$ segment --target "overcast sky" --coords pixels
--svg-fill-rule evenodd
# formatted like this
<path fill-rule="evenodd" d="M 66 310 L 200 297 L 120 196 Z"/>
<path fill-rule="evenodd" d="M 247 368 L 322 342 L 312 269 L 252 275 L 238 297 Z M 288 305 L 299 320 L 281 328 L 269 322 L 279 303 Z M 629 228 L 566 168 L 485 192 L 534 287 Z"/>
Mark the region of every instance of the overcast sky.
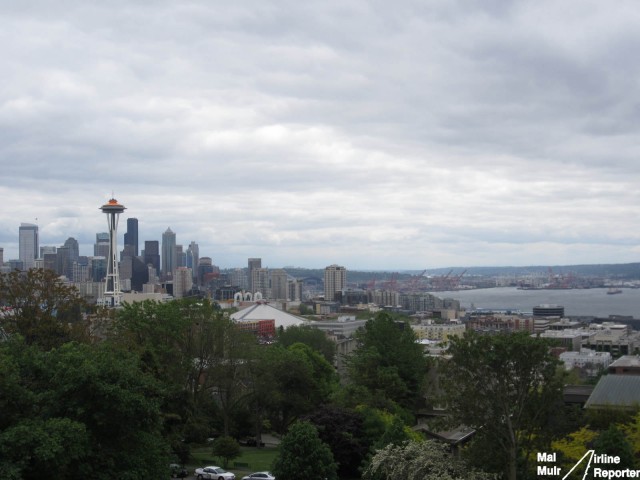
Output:
<path fill-rule="evenodd" d="M 70 235 L 80 241 L 82 254 L 92 255 L 96 232 L 106 231 L 106 219 L 99 209 L 112 195 L 128 208 L 120 220 L 119 245 L 129 216 L 140 219 L 140 240 L 158 240 L 169 226 L 185 248 L 192 241 L 220 267 L 246 266 L 247 257 L 262 257 L 264 266 L 324 267 L 335 262 L 350 269 L 419 269 L 448 266 L 529 265 L 636 262 L 640 260 L 640 61 L 640 5 L 637 1 L 539 0 L 297 1 L 0 1 L 0 159 L 1 175 L 0 242 L 6 260 L 17 257 L 18 227 L 22 221 L 39 224 L 41 245 L 61 245 Z"/>

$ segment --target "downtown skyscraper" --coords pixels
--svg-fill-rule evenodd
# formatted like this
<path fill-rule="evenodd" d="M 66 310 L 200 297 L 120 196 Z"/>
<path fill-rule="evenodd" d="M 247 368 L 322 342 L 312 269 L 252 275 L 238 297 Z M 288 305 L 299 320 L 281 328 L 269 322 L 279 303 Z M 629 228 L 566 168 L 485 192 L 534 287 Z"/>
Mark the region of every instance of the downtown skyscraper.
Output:
<path fill-rule="evenodd" d="M 176 234 L 169 228 L 162 234 L 161 257 L 162 278 L 168 279 L 172 278 L 177 267 L 176 242 Z"/>
<path fill-rule="evenodd" d="M 22 263 L 22 269 L 27 270 L 35 267 L 35 260 L 38 258 L 39 246 L 38 225 L 27 223 L 21 223 L 19 230 L 19 259 Z"/>
<path fill-rule="evenodd" d="M 127 229 L 124 235 L 124 250 L 131 256 L 136 258 L 139 254 L 138 223 L 138 218 L 127 218 Z"/>

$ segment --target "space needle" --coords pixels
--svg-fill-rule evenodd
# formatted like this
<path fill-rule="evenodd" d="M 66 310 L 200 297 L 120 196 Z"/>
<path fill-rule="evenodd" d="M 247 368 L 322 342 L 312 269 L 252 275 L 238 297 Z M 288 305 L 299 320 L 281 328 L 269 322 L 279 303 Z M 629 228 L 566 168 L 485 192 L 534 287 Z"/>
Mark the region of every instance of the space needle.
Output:
<path fill-rule="evenodd" d="M 109 243 L 109 255 L 107 261 L 107 269 L 103 301 L 103 305 L 107 307 L 115 307 L 119 306 L 122 295 L 120 289 L 117 253 L 117 227 L 120 213 L 124 211 L 125 207 L 117 202 L 116 198 L 112 198 L 100 208 L 107 216 L 110 242 Z"/>

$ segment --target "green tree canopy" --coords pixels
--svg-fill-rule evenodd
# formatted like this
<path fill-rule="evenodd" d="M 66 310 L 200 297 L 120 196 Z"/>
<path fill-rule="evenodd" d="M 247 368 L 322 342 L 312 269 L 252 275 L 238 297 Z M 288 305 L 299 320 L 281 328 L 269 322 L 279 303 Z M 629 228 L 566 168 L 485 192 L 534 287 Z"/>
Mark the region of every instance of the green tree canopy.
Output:
<path fill-rule="evenodd" d="M 168 393 L 166 409 L 179 416 L 184 427 L 188 424 L 192 435 L 199 427 L 201 435 L 195 437 L 206 437 L 212 423 L 211 410 L 213 399 L 217 411 L 220 415 L 224 434 L 229 436 L 232 426 L 232 414 L 247 395 L 248 364 L 255 352 L 256 342 L 252 334 L 242 330 L 227 316 L 207 300 L 199 299 L 183 299 L 166 303 L 148 302 L 126 304 L 119 313 L 112 332 L 112 341 L 138 353 L 147 369 L 165 384 Z"/>
<path fill-rule="evenodd" d="M 70 343 L 46 352 L 34 346 L 28 346 L 19 337 L 0 344 L 0 478 L 33 480 L 44 475 L 55 478 L 80 479 L 88 478 L 105 479 L 115 478 L 128 479 L 156 476 L 158 466 L 168 463 L 168 447 L 161 436 L 162 424 L 160 409 L 162 389 L 153 377 L 144 372 L 135 356 L 105 344 L 93 345 Z"/>
<path fill-rule="evenodd" d="M 299 326 L 293 325 L 279 332 L 278 337 L 278 343 L 286 348 L 295 343 L 302 343 L 309 346 L 316 351 L 322 354 L 327 361 L 332 364 L 334 360 L 336 349 L 335 342 L 328 338 L 325 332 L 316 328 L 306 325 Z"/>
<path fill-rule="evenodd" d="M 528 451 L 533 445 L 530 440 L 541 432 L 561 393 L 561 385 L 556 374 L 557 360 L 551 355 L 548 343 L 541 339 L 533 338 L 526 332 L 510 334 L 481 335 L 468 331 L 464 337 L 452 339 L 449 351 L 451 358 L 445 365 L 443 377 L 449 411 L 454 421 L 477 429 L 476 441 L 492 443 L 500 453 L 499 458 L 504 459 L 504 474 L 511 480 L 515 480 L 518 457 L 528 459 Z"/>
<path fill-rule="evenodd" d="M 257 359 L 250 363 L 251 375 L 252 407 L 259 419 L 266 415 L 277 432 L 285 432 L 291 423 L 301 416 L 310 412 L 316 407 L 329 399 L 329 395 L 337 386 L 337 377 L 333 368 L 322 356 L 306 345 L 297 343 L 285 348 L 276 344 L 259 349 Z"/>
<path fill-rule="evenodd" d="M 273 472 L 276 478 L 303 478 L 307 480 L 337 480 L 337 467 L 330 449 L 327 445 L 320 440 L 317 429 L 310 423 L 306 421 L 301 421 L 293 424 L 281 441 L 279 454 L 274 463 Z"/>
<path fill-rule="evenodd" d="M 229 461 L 240 456 L 241 451 L 240 446 L 234 438 L 227 436 L 220 436 L 213 443 L 212 454 L 222 459 L 224 468 L 227 468 Z"/>
<path fill-rule="evenodd" d="M 88 340 L 88 324 L 84 316 L 87 306 L 74 287 L 66 285 L 53 270 L 45 269 L 31 269 L 25 272 L 15 271 L 5 274 L 0 274 L 0 305 L 11 308 L 8 312 L 0 318 L 1 325 L 8 334 L 17 333 L 24 337 L 27 344 L 35 344 L 46 350 L 60 345 L 71 340 Z"/>
<path fill-rule="evenodd" d="M 427 363 L 421 346 L 417 343 L 415 334 L 407 323 L 396 322 L 388 312 L 380 312 L 373 319 L 368 321 L 363 329 L 356 334 L 358 347 L 348 359 L 350 381 L 355 385 L 364 387 L 371 394 L 371 398 L 377 399 L 381 408 L 389 408 L 388 401 L 393 402 L 410 411 L 418 405 L 422 399 L 422 389 L 427 368 Z"/>
<path fill-rule="evenodd" d="M 600 433 L 594 443 L 594 449 L 597 454 L 605 454 L 619 457 L 620 462 L 616 464 L 616 468 L 632 468 L 636 466 L 636 462 L 632 445 L 625 436 L 624 432 L 615 425 L 610 425 L 608 429 Z"/>
<path fill-rule="evenodd" d="M 355 410 L 342 408 L 331 404 L 326 404 L 318 407 L 311 413 L 303 418 L 316 426 L 321 440 L 329 446 L 338 465 L 338 473 L 341 478 L 358 478 L 359 470 L 368 454 L 370 447 L 370 442 L 364 431 L 363 415 Z"/>

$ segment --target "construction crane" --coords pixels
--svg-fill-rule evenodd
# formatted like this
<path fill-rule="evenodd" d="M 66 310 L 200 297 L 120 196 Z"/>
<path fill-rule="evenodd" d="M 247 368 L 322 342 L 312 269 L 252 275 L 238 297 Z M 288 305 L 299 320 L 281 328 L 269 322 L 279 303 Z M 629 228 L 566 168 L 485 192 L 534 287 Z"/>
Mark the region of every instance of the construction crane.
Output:
<path fill-rule="evenodd" d="M 366 289 L 371 291 L 375 290 L 376 280 L 376 276 L 374 276 L 366 285 Z"/>
<path fill-rule="evenodd" d="M 392 273 L 390 279 L 384 282 L 384 289 L 390 291 L 396 291 L 398 290 L 397 285 L 397 280 L 398 274 L 399 273 L 396 272 Z"/>
<path fill-rule="evenodd" d="M 456 289 L 459 287 L 461 280 L 463 276 L 467 271 L 467 269 L 466 268 L 463 272 L 458 275 L 455 276 L 451 282 L 450 288 L 451 290 Z"/>
<path fill-rule="evenodd" d="M 448 284 L 448 280 L 453 271 L 453 269 L 451 269 L 446 275 L 434 277 L 432 280 L 432 283 L 434 290 L 438 291 L 442 291 L 447 289 Z"/>
<path fill-rule="evenodd" d="M 405 283 L 406 287 L 405 289 L 409 294 L 413 294 L 417 293 L 420 289 L 421 284 L 425 278 L 424 276 L 427 271 L 425 268 L 420 274 L 412 276 Z"/>

